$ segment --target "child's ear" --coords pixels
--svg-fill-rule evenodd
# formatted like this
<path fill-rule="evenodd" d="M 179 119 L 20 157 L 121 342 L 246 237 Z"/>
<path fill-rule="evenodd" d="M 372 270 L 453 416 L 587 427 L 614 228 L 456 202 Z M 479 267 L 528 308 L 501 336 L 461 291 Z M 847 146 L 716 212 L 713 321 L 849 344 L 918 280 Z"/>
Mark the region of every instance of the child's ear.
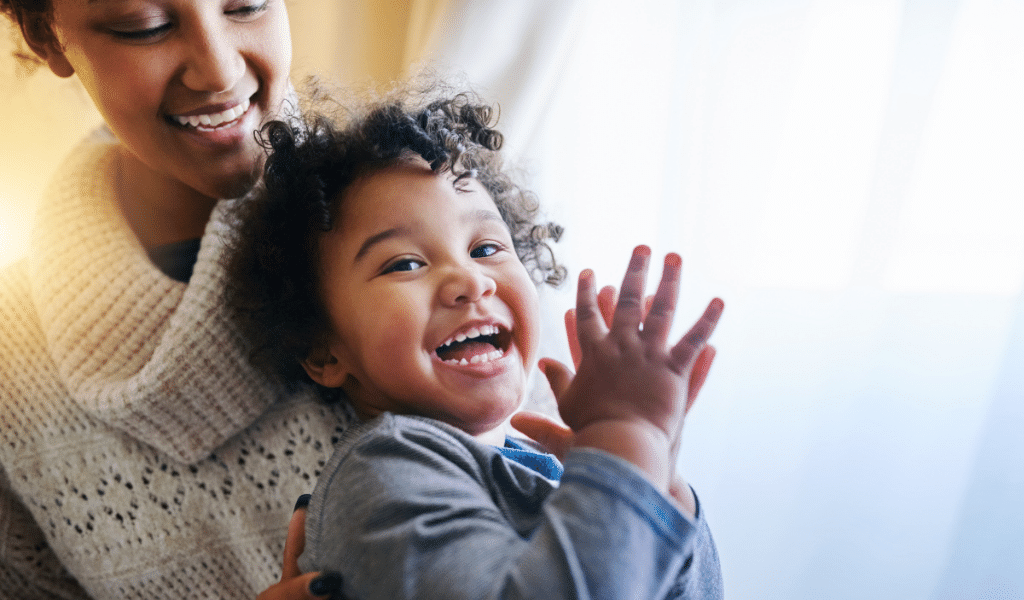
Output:
<path fill-rule="evenodd" d="M 43 17 L 27 17 L 21 25 L 22 34 L 26 42 L 32 51 L 49 66 L 50 70 L 59 77 L 66 78 L 72 76 L 75 72 L 74 68 L 67 59 L 63 47 L 52 28 L 51 24 Z"/>
<path fill-rule="evenodd" d="M 338 388 L 344 383 L 349 374 L 349 370 L 344 361 L 337 356 L 328 343 L 324 342 L 316 345 L 301 363 L 310 378 L 320 385 L 330 388 Z"/>

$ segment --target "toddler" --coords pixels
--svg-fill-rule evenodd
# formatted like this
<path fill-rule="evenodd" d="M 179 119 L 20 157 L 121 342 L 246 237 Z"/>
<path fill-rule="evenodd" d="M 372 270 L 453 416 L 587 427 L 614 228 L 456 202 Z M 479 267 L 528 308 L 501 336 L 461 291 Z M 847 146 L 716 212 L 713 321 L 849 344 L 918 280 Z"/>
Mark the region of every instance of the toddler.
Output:
<path fill-rule="evenodd" d="M 643 293 L 650 251 L 641 245 L 634 252 L 613 315 L 605 294 L 599 302 L 592 271 L 579 276 L 575 328 L 581 354 L 577 373 L 547 358 L 541 363 L 558 401 L 559 413 L 572 432 L 563 462 L 522 438 L 508 436 L 507 423 L 524 399 L 539 336 L 537 284 L 556 284 L 565 276 L 548 247 L 562 232 L 557 226 L 537 222 L 538 204 L 503 171 L 491 109 L 465 93 L 426 102 L 413 95 L 389 98 L 347 118 L 348 124 L 313 114 L 302 124 L 273 122 L 262 131 L 270 152 L 261 189 L 241 206 L 229 298 L 259 366 L 295 381 L 311 380 L 346 403 L 361 422 L 345 431 L 318 479 L 308 508 L 302 570 L 332 571 L 343 575 L 346 597 L 358 599 L 553 598 L 722 598 L 721 574 L 716 550 L 702 511 L 687 485 L 675 485 L 674 467 L 692 367 L 722 312 L 718 299 L 677 344 L 668 341 L 682 264 L 677 254 L 666 257 L 661 282 L 646 311 Z"/>

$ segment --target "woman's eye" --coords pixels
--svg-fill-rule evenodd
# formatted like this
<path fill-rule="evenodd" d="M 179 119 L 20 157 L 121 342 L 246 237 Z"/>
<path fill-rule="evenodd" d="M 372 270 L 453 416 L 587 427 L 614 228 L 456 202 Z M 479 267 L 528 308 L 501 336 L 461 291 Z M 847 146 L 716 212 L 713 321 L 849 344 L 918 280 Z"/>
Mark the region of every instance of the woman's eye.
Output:
<path fill-rule="evenodd" d="M 111 34 L 120 39 L 129 41 L 142 42 L 155 40 L 171 29 L 173 23 L 165 22 L 157 26 L 138 29 L 124 29 L 110 28 Z"/>
<path fill-rule="evenodd" d="M 413 271 L 421 268 L 426 265 L 422 261 L 415 259 L 401 259 L 390 264 L 384 269 L 384 273 Z"/>
<path fill-rule="evenodd" d="M 253 20 L 267 10 L 270 0 L 265 0 L 264 2 L 255 4 L 249 4 L 227 10 L 225 13 L 240 20 L 246 21 Z"/>
<path fill-rule="evenodd" d="M 501 248 L 496 244 L 488 243 L 477 246 L 471 250 L 470 255 L 473 258 L 483 258 L 491 256 L 497 253 Z"/>

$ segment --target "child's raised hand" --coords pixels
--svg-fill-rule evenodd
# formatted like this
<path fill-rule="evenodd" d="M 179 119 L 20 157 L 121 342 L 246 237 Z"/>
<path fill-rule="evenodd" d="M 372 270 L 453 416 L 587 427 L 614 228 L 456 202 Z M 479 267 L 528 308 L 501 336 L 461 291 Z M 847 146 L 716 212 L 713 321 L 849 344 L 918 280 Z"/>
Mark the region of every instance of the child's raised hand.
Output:
<path fill-rule="evenodd" d="M 541 364 L 558 399 L 560 415 L 575 433 L 574 445 L 600 448 L 629 460 L 645 471 L 656 485 L 667 491 L 674 462 L 669 460 L 670 448 L 676 445 L 683 418 L 693 395 L 691 374 L 722 311 L 723 303 L 718 298 L 711 302 L 704 314 L 683 338 L 670 348 L 667 342 L 678 294 L 682 260 L 675 253 L 666 257 L 662 280 L 645 316 L 643 291 L 650 251 L 645 245 L 635 248 L 609 327 L 605 323 L 596 293 L 593 272 L 581 272 L 577 298 L 576 321 L 580 360 L 575 378 L 567 368 L 552 360 Z M 705 355 L 705 369 L 710 363 L 710 356 Z"/>

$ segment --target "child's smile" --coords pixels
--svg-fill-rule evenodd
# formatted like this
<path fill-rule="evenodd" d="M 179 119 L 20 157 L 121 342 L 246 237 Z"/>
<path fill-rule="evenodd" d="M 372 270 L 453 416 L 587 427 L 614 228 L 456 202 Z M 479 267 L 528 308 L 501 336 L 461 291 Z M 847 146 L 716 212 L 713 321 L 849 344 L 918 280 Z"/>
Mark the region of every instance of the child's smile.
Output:
<path fill-rule="evenodd" d="M 422 159 L 398 163 L 358 179 L 341 194 L 337 228 L 321 238 L 321 287 L 332 330 L 327 337 L 322 371 L 314 363 L 309 374 L 325 385 L 342 387 L 359 414 L 368 418 L 385 411 L 434 417 L 478 436 L 494 432 L 519 405 L 525 393 L 526 376 L 535 356 L 538 328 L 536 287 L 516 254 L 510 234 L 492 199 L 475 179 L 456 180 L 450 173 L 434 174 Z"/>
<path fill-rule="evenodd" d="M 493 362 L 503 357 L 511 340 L 510 334 L 505 326 L 499 324 L 488 323 L 476 325 L 470 325 L 448 339 L 436 350 L 437 355 L 442 361 L 455 366 L 465 366 Z"/>

